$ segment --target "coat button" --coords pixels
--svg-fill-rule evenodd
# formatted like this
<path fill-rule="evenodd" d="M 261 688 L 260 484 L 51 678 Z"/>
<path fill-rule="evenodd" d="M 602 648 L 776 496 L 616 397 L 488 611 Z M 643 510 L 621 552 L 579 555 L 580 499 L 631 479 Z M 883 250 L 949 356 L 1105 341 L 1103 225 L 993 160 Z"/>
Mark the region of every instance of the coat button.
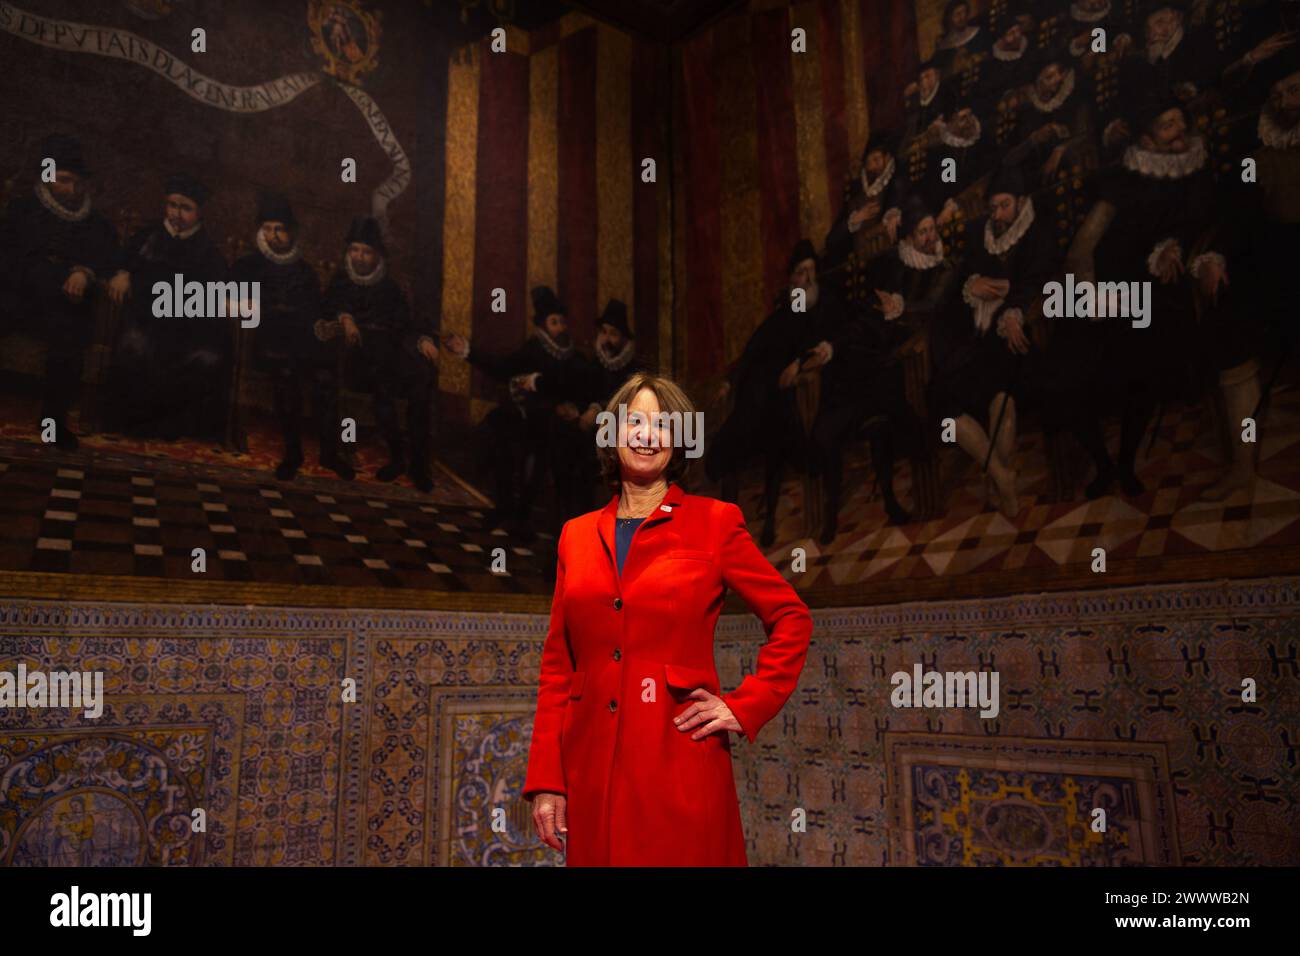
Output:
<path fill-rule="evenodd" d="M 609 704 L 609 708 L 611 712 L 615 712 L 617 708 L 617 704 L 616 700 L 610 700 Z"/>
<path fill-rule="evenodd" d="M 616 610 L 621 610 L 623 603 L 621 598 L 616 597 L 614 600 L 613 605 Z"/>
<path fill-rule="evenodd" d="M 615 661 L 621 660 L 621 653 L 620 649 L 616 648 L 613 652 L 612 656 Z"/>

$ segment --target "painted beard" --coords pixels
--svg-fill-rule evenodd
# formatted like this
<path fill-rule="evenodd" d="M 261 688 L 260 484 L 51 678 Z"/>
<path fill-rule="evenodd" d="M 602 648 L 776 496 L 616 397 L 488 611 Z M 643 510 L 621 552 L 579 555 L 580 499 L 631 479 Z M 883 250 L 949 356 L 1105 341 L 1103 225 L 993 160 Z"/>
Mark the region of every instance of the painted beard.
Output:
<path fill-rule="evenodd" d="M 610 356 L 618 355 L 618 353 L 623 347 L 622 343 L 615 345 L 611 340 L 606 340 L 602 347 L 606 354 Z"/>
<path fill-rule="evenodd" d="M 1153 152 L 1172 154 L 1179 154 L 1186 153 L 1190 148 L 1190 144 L 1184 134 L 1166 143 L 1161 143 L 1153 140 Z"/>
<path fill-rule="evenodd" d="M 77 211 L 85 202 L 86 194 L 83 189 L 79 195 L 77 191 L 63 194 L 57 193 L 53 190 L 50 190 L 51 197 L 61 206 L 65 209 L 71 211 Z"/>
<path fill-rule="evenodd" d="M 567 330 L 552 337 L 553 341 L 562 348 L 566 348 L 570 345 L 571 339 L 570 333 Z"/>
<path fill-rule="evenodd" d="M 805 290 L 805 305 L 807 309 L 811 309 L 815 307 L 818 301 L 819 295 L 819 284 L 814 280 Z"/>
<path fill-rule="evenodd" d="M 991 223 L 994 235 L 1000 237 L 1010 228 L 1012 222 L 1003 221 L 994 219 Z"/>

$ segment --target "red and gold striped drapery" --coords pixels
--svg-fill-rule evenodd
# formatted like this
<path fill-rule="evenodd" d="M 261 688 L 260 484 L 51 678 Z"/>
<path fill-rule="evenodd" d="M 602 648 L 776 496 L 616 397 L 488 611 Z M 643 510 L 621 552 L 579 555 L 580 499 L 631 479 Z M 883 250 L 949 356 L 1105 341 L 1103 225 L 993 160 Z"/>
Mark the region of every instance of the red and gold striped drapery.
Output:
<path fill-rule="evenodd" d="M 509 29 L 506 53 L 492 53 L 490 37 L 456 52 L 449 67 L 442 315 L 442 331 L 471 335 L 476 349 L 506 351 L 520 345 L 531 323 L 530 287 L 549 284 L 568 306 L 571 330 L 579 342 L 591 343 L 600 310 L 611 296 L 626 301 L 640 352 L 654 364 L 672 333 L 667 290 L 669 171 L 667 51 L 576 13 L 530 33 Z M 471 418 L 478 420 L 499 393 L 464 363 L 445 355 L 440 366 L 442 390 L 468 401 Z M 658 182 L 642 183 L 641 160 L 656 159 Z M 505 290 L 507 312 L 492 312 L 492 291 Z"/>

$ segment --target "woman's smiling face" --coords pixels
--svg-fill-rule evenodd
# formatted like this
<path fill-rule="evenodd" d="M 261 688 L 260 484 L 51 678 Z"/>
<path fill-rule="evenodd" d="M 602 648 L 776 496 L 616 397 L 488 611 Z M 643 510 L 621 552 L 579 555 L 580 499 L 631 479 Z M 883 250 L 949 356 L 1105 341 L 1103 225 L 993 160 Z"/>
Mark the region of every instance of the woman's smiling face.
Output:
<path fill-rule="evenodd" d="M 672 431 L 668 421 L 656 421 L 656 416 L 661 410 L 658 398 L 652 390 L 643 387 L 628 405 L 625 426 L 620 425 L 618 452 L 622 477 L 642 483 L 653 480 L 663 473 L 672 457 Z"/>

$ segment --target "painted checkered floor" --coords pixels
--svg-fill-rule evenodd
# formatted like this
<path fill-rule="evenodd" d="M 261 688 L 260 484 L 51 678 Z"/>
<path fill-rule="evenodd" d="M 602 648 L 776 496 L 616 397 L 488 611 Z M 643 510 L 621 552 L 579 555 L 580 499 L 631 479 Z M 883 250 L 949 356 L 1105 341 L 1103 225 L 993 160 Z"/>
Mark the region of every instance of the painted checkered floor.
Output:
<path fill-rule="evenodd" d="M 1276 391 L 1271 410 L 1260 426 L 1260 471 L 1254 487 L 1217 504 L 1199 500 L 1200 492 L 1220 475 L 1220 454 L 1199 408 L 1179 408 L 1168 412 L 1152 452 L 1139 461 L 1139 475 L 1148 490 L 1133 500 L 1114 495 L 1087 501 L 1080 486 L 1073 501 L 1048 502 L 1048 477 L 1041 433 L 1022 434 L 1017 451 L 1021 511 L 1009 520 L 987 503 L 978 468 L 957 450 L 944 450 L 941 468 L 950 476 L 946 513 L 942 518 L 898 527 L 887 526 L 880 497 L 868 500 L 873 477 L 862 453 L 847 456 L 845 495 L 837 538 L 828 547 L 805 535 L 801 478 L 787 478 L 779 508 L 776 544 L 767 553 L 778 567 L 788 566 L 791 547 L 804 547 L 809 555 L 808 570 L 798 575 L 800 589 L 848 585 L 885 579 L 926 578 L 1047 566 L 1089 565 L 1093 548 L 1105 547 L 1108 559 L 1147 558 L 1300 544 L 1300 390 Z M 761 528 L 759 493 L 752 482 L 742 504 L 755 536 Z M 911 500 L 910 464 L 901 464 L 895 490 L 905 505 Z M 1112 455 L 1119 442 L 1116 429 L 1109 438 Z"/>
<path fill-rule="evenodd" d="M 306 476 L 280 483 L 264 470 L 105 451 L 90 446 L 72 454 L 23 441 L 0 441 L 0 570 L 129 575 L 192 581 L 191 550 L 202 546 L 208 555 L 207 579 L 276 584 L 400 588 L 489 593 L 551 594 L 555 563 L 554 538 L 543 534 L 528 545 L 485 527 L 482 508 L 465 485 L 448 480 L 430 497 L 401 486 Z M 801 480 L 789 478 L 780 507 L 777 544 L 767 552 L 777 567 L 788 568 L 791 547 L 807 548 L 809 568 L 797 577 L 801 589 L 1053 567 L 1087 567 L 1093 547 L 1105 547 L 1109 559 L 1165 557 L 1300 544 L 1300 389 L 1278 392 L 1269 416 L 1260 426 L 1262 468 L 1254 488 L 1217 505 L 1200 501 L 1199 494 L 1218 475 L 1218 451 L 1196 407 L 1168 413 L 1158 441 L 1139 469 L 1148 491 L 1134 500 L 1116 496 L 1051 503 L 1040 433 L 1025 433 L 1018 447 L 1022 512 L 1010 521 L 987 504 L 977 468 L 949 449 L 941 462 L 950 489 L 943 518 L 896 527 L 886 526 L 880 500 L 870 497 L 871 471 L 861 445 L 847 454 L 846 501 L 837 538 L 829 548 L 804 535 Z M 742 502 L 756 536 L 762 520 L 754 474 Z M 508 574 L 491 572 L 491 555 L 498 546 L 506 550 Z M 903 464 L 896 487 L 905 504 L 910 498 L 910 470 Z"/>
<path fill-rule="evenodd" d="M 205 579 L 293 585 L 406 588 L 493 593 L 544 593 L 551 589 L 543 569 L 554 566 L 554 541 L 543 534 L 528 546 L 512 540 L 503 530 L 485 528 L 482 508 L 444 502 L 399 486 L 315 478 L 279 483 L 267 472 L 80 450 L 72 454 L 25 443 L 0 442 L 0 570 L 143 576 L 193 581 L 192 550 L 203 547 L 208 558 Z M 506 551 L 506 573 L 491 572 L 492 551 L 499 547 Z"/>

